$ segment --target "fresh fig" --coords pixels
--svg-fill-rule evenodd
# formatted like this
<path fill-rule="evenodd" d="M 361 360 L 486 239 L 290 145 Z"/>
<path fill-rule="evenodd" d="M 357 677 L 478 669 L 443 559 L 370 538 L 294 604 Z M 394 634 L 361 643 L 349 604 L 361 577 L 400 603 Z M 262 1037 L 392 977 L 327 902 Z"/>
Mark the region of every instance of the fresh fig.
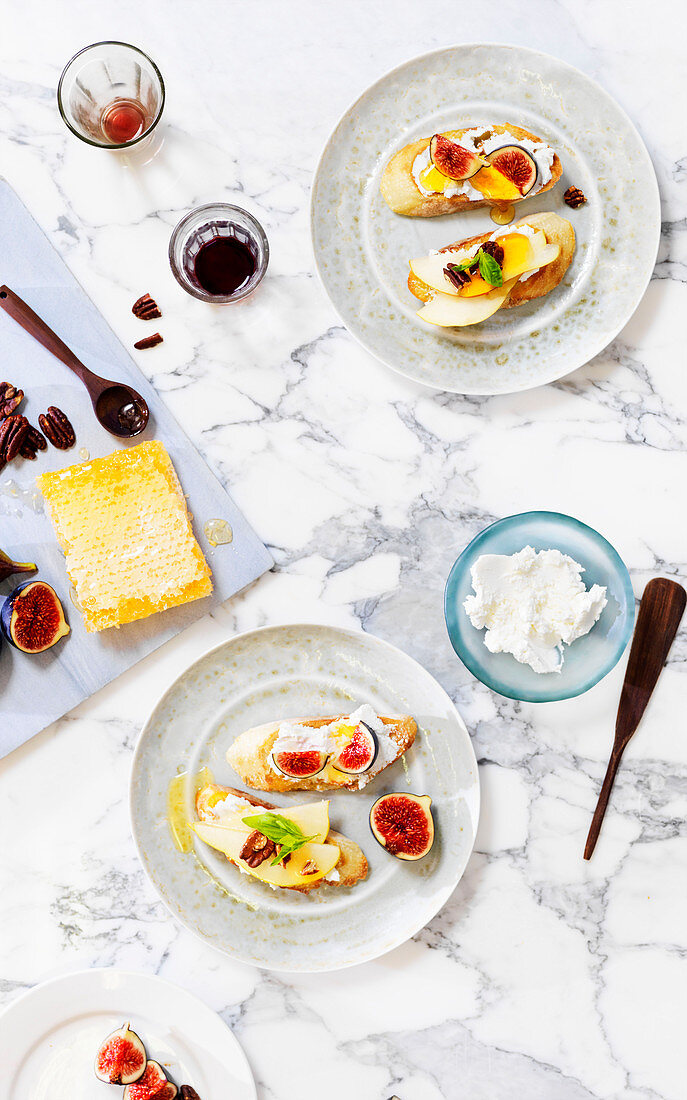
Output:
<path fill-rule="evenodd" d="M 515 185 L 522 197 L 526 196 L 533 188 L 537 180 L 538 170 L 534 157 L 523 147 L 516 145 L 505 145 L 489 153 L 487 159 L 490 167 L 501 173 L 508 180 Z"/>
<path fill-rule="evenodd" d="M 381 797 L 374 803 L 370 812 L 370 826 L 375 839 L 389 852 L 400 859 L 408 861 L 418 860 L 429 853 L 434 841 L 434 825 L 431 809 L 431 798 L 426 795 L 418 796 L 406 793 L 391 793 Z"/>
<path fill-rule="evenodd" d="M 352 737 L 340 752 L 332 757 L 331 763 L 334 768 L 342 773 L 354 775 L 364 773 L 371 768 L 377 756 L 378 750 L 378 741 L 375 732 L 365 722 L 360 722 L 357 726 Z"/>
<path fill-rule="evenodd" d="M 305 750 L 303 751 L 292 751 L 273 753 L 272 758 L 275 767 L 285 776 L 296 779 L 310 778 L 320 773 L 326 765 L 328 758 L 328 753 L 315 750 Z"/>
<path fill-rule="evenodd" d="M 159 1063 L 150 1059 L 146 1064 L 142 1075 L 136 1082 L 128 1084 L 123 1095 L 123 1100 L 171 1100 L 176 1094 L 176 1086 L 172 1085 Z M 168 1085 L 174 1088 L 174 1092 L 168 1092 Z"/>
<path fill-rule="evenodd" d="M 200 1100 L 199 1094 L 197 1092 L 192 1086 L 186 1084 L 181 1086 L 181 1100 Z"/>
<path fill-rule="evenodd" d="M 4 551 L 0 550 L 0 582 L 15 574 L 28 574 L 37 572 L 37 565 L 33 563 L 22 563 L 16 562 L 9 557 Z"/>
<path fill-rule="evenodd" d="M 107 1037 L 101 1045 L 96 1055 L 94 1068 L 96 1077 L 103 1082 L 122 1085 L 128 1085 L 141 1079 L 145 1071 L 147 1059 L 144 1045 L 138 1035 L 130 1029 L 130 1025 L 127 1023 Z"/>
<path fill-rule="evenodd" d="M 61 603 L 52 587 L 41 581 L 30 581 L 18 586 L 5 600 L 0 613 L 0 626 L 5 637 L 15 648 L 28 653 L 40 653 L 50 648 L 61 638 L 69 634 L 70 629 L 66 621 Z"/>
<path fill-rule="evenodd" d="M 444 175 L 453 180 L 460 181 L 471 178 L 487 163 L 485 159 L 477 154 L 440 134 L 435 134 L 431 139 L 429 148 L 430 158 L 435 167 Z"/>

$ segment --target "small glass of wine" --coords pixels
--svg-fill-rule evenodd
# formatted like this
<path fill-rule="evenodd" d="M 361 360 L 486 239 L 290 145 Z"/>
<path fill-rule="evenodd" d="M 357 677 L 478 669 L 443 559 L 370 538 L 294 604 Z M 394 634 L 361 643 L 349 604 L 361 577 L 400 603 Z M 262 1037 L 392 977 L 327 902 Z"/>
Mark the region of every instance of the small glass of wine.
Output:
<path fill-rule="evenodd" d="M 173 231 L 169 247 L 169 260 L 174 277 L 188 293 L 205 302 L 219 304 L 235 302 L 245 298 L 252 293 L 263 279 L 269 262 L 269 246 L 265 232 L 259 222 L 245 210 L 229 204 L 214 203 L 199 207 L 184 217 Z"/>
<path fill-rule="evenodd" d="M 165 98 L 164 81 L 155 63 L 137 47 L 122 42 L 106 41 L 85 47 L 70 60 L 63 71 L 58 84 L 57 99 L 60 114 L 70 130 L 83 141 L 95 147 L 118 150 L 127 149 L 150 137 L 162 114 Z"/>

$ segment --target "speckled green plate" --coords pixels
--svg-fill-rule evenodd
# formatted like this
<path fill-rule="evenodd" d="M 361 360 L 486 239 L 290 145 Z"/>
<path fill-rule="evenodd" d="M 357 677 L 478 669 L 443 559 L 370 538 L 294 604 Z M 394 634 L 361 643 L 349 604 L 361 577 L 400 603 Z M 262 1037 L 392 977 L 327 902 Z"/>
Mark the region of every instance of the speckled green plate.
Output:
<path fill-rule="evenodd" d="M 328 141 L 316 172 L 311 205 L 311 230 L 316 263 L 325 288 L 347 328 L 369 352 L 400 373 L 436 389 L 467 394 L 495 394 L 523 390 L 558 379 L 590 360 L 616 336 L 637 307 L 651 276 L 660 238 L 660 205 L 657 182 L 647 150 L 628 116 L 598 84 L 576 69 L 552 57 L 525 48 L 486 44 L 454 46 L 409 61 L 381 78 L 346 112 Z M 555 189 L 517 204 L 516 217 L 549 209 L 571 220 L 577 236 L 577 252 L 563 282 L 546 297 L 496 314 L 485 323 L 464 329 L 438 329 L 416 318 L 417 303 L 406 286 L 409 258 L 494 228 L 487 208 L 431 219 L 399 217 L 386 206 L 378 190 L 381 173 L 390 156 L 407 143 L 439 131 L 490 122 L 516 124 L 546 139 L 559 153 L 564 173 Z M 569 210 L 562 197 L 571 183 L 582 188 L 589 202 L 577 210 Z"/>
<path fill-rule="evenodd" d="M 476 762 L 467 730 L 446 693 L 420 665 L 392 646 L 367 634 L 314 625 L 268 627 L 240 635 L 209 652 L 181 675 L 158 704 L 141 733 L 132 768 L 130 798 L 133 833 L 144 868 L 163 901 L 178 920 L 214 947 L 242 961 L 275 970 L 312 972 L 338 969 L 373 959 L 413 936 L 441 909 L 461 877 L 473 846 L 479 811 L 479 787 Z M 219 783 L 243 787 L 224 759 L 227 747 L 242 730 L 275 718 L 342 713 L 368 701 L 380 714 L 409 713 L 415 717 L 420 731 L 407 756 L 382 772 L 361 793 L 329 792 L 331 825 L 360 844 L 371 866 L 367 879 L 350 888 L 325 887 L 307 894 L 274 890 L 242 874 L 221 855 L 197 841 L 194 853 L 184 855 L 174 847 L 166 818 L 167 785 L 179 770 L 192 775 L 206 765 Z M 432 796 L 437 838 L 429 855 L 416 863 L 400 862 L 380 848 L 370 833 L 368 818 L 371 803 L 382 794 L 398 789 Z M 318 800 L 322 795 L 305 792 L 297 795 L 265 795 L 276 804 Z M 186 793 L 190 814 L 192 798 L 190 781 Z"/>

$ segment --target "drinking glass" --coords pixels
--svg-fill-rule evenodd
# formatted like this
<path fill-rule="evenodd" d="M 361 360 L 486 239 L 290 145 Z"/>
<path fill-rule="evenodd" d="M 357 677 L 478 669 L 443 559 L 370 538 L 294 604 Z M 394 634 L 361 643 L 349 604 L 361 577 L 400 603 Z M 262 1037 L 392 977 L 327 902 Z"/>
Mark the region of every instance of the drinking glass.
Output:
<path fill-rule="evenodd" d="M 200 300 L 214 304 L 226 304 L 244 299 L 254 291 L 265 275 L 269 260 L 269 244 L 262 226 L 251 214 L 239 207 L 223 203 L 211 203 L 197 208 L 184 217 L 175 228 L 170 239 L 169 259 L 172 272 L 184 290 Z M 202 248 L 219 240 L 230 241 L 250 255 L 251 273 L 232 293 L 211 292 L 199 281 L 196 263 Z"/>
<path fill-rule="evenodd" d="M 79 138 L 92 146 L 117 150 L 130 148 L 151 135 L 161 117 L 165 100 L 164 81 L 155 63 L 140 49 L 124 42 L 104 41 L 85 47 L 68 62 L 59 80 L 57 98 L 60 113 L 68 128 Z"/>

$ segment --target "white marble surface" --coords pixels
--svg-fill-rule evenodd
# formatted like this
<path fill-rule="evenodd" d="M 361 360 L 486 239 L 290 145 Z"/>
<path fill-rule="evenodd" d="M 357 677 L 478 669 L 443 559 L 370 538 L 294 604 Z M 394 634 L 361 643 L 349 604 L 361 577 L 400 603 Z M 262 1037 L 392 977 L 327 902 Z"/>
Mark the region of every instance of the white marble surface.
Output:
<path fill-rule="evenodd" d="M 440 594 L 449 565 L 468 539 L 492 518 L 537 506 L 570 512 L 601 530 L 625 557 L 638 595 L 650 576 L 685 574 L 685 247 L 684 7 L 678 0 L 641 4 L 501 0 L 497 6 L 381 0 L 234 3 L 123 0 L 106 12 L 103 4 L 5 0 L 0 48 L 0 170 L 14 185 L 118 334 L 129 344 L 140 334 L 129 305 L 149 289 L 163 305 L 165 344 L 139 361 L 278 559 L 278 570 L 17 752 L 0 765 L 0 817 L 5 844 L 0 865 L 0 998 L 3 1003 L 44 978 L 78 968 L 109 964 L 159 973 L 200 994 L 233 1025 L 252 1062 L 262 1100 L 369 1097 L 561 1100 L 681 1100 L 685 1093 L 684 1022 L 687 1015 L 687 744 L 680 714 L 685 704 L 684 630 L 620 775 L 596 857 L 586 866 L 580 855 L 610 745 L 623 668 L 576 702 L 536 707 L 506 702 L 476 683 L 453 656 L 444 633 Z M 494 39 L 553 52 L 595 76 L 633 116 L 654 156 L 663 198 L 664 236 L 655 277 L 635 317 L 608 350 L 561 384 L 512 397 L 466 399 L 423 391 L 376 364 L 347 337 L 314 277 L 308 235 L 308 190 L 319 150 L 339 114 L 378 74 L 414 54 L 449 42 Z M 143 878 L 128 830 L 127 781 L 132 747 L 151 703 L 189 660 L 239 629 L 298 619 L 359 626 L 400 644 L 434 673 L 455 699 L 471 730 L 481 767 L 484 811 L 477 846 L 464 880 L 440 916 L 412 942 L 374 964 L 329 976 L 281 977 L 227 962 L 175 926 Z M 53 95 L 61 64 L 80 46 L 106 36 L 133 41 L 152 52 L 167 78 L 168 96 L 162 153 L 146 168 L 82 146 L 62 127 Z M 250 305 L 215 311 L 182 295 L 167 269 L 169 228 L 192 205 L 213 199 L 237 200 L 259 215 L 274 248 L 269 277 Z"/>

